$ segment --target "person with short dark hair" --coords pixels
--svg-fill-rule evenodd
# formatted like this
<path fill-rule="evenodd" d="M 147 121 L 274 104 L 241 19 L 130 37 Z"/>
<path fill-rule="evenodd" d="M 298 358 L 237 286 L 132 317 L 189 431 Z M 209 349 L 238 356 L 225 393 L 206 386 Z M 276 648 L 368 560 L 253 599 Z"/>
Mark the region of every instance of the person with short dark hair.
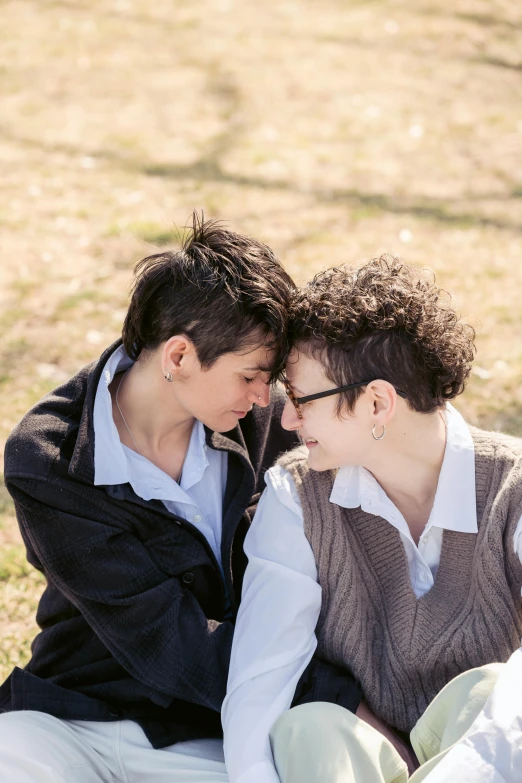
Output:
<path fill-rule="evenodd" d="M 246 560 L 242 544 L 259 497 L 264 473 L 279 455 L 297 444 L 298 437 L 279 426 L 285 394 L 271 386 L 287 356 L 287 313 L 294 284 L 268 246 L 194 215 L 193 227 L 179 251 L 154 254 L 139 262 L 121 339 L 111 346 L 98 359 L 42 400 L 20 421 L 5 445 L 5 481 L 14 503 L 29 562 L 46 576 L 47 584 L 36 615 L 41 631 L 32 644 L 32 658 L 24 669 L 16 667 L 0 692 L 0 772 L 2 783 L 76 783 L 115 780 L 173 783 L 226 781 L 219 710 L 225 693 L 231 643 Z M 353 678 L 342 678 L 332 666 L 333 680 L 357 691 Z M 308 673 L 331 671 L 318 661 Z"/>
<path fill-rule="evenodd" d="M 507 702 L 509 693 L 522 695 L 520 638 L 522 633 L 522 440 L 469 426 L 449 402 L 464 390 L 474 356 L 474 330 L 460 319 L 433 278 L 390 257 L 380 257 L 358 268 L 343 267 L 322 272 L 294 296 L 289 323 L 290 351 L 285 380 L 288 399 L 281 422 L 288 431 L 298 432 L 306 444 L 281 457 L 265 478 L 267 486 L 244 544 L 248 559 L 223 712 L 227 769 L 232 783 L 403 783 L 409 778 L 418 783 L 447 758 L 446 773 L 460 741 L 480 715 L 486 729 L 459 754 L 459 780 L 481 780 L 477 764 L 489 780 L 519 781 L 522 765 L 520 711 Z M 352 712 L 335 704 L 308 704 L 289 709 L 299 676 L 313 653 L 353 674 L 362 687 L 362 699 Z M 491 693 L 497 694 L 485 718 L 482 709 Z M 501 715 L 501 722 L 491 727 L 495 710 Z"/>

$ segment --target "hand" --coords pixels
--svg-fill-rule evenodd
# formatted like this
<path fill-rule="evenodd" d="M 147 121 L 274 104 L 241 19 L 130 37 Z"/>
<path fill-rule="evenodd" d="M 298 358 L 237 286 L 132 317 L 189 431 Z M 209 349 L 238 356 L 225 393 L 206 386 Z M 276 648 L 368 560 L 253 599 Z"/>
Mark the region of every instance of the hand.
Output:
<path fill-rule="evenodd" d="M 407 765 L 409 775 L 411 775 L 420 765 L 411 746 L 407 743 L 390 727 L 381 719 L 377 717 L 363 700 L 360 704 L 356 712 L 356 716 L 367 723 L 389 740 L 397 752 Z"/>

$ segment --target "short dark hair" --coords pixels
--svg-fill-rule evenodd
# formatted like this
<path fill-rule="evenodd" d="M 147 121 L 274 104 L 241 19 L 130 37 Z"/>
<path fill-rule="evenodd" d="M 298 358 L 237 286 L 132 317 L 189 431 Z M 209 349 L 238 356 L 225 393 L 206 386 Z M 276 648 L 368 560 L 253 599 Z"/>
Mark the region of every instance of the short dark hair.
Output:
<path fill-rule="evenodd" d="M 391 256 L 384 255 L 358 268 L 345 267 L 329 269 L 319 274 L 294 296 L 289 325 L 290 344 L 323 362 L 326 376 L 337 386 L 368 380 L 380 379 L 388 381 L 405 394 L 411 409 L 429 414 L 462 392 L 470 372 L 475 350 L 473 328 L 460 320 L 458 314 L 450 307 L 449 296 L 435 284 L 434 275 L 402 264 Z M 359 388 L 339 394 L 338 415 L 344 410 L 350 412 L 365 388 Z"/>
<path fill-rule="evenodd" d="M 136 266 L 130 304 L 123 326 L 123 343 L 129 356 L 135 361 L 143 350 L 152 350 L 175 334 L 184 334 L 194 343 L 200 363 L 206 370 L 224 353 L 241 351 L 249 346 L 265 344 L 275 351 L 274 366 L 270 370 L 273 379 L 277 376 L 287 354 L 287 324 L 288 310 L 295 285 L 270 248 L 257 240 L 227 230 L 220 221 L 202 219 L 195 211 L 192 216 L 192 225 L 179 250 L 162 252 L 141 259 Z"/>

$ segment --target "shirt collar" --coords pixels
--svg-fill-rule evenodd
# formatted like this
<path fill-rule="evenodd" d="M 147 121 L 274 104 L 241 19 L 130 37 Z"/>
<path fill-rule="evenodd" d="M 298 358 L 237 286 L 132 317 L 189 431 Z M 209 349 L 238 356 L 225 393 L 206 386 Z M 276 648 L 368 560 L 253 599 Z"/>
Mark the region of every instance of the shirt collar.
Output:
<path fill-rule="evenodd" d="M 209 464 L 204 448 L 204 427 L 197 419 L 194 424 L 183 468 L 181 480 L 179 484 L 147 458 L 143 457 L 124 445 L 123 449 L 127 462 L 127 480 L 137 495 L 145 500 L 155 499 L 192 505 L 194 501 L 188 493 L 189 489 L 199 482 L 203 478 L 205 471 Z"/>
<path fill-rule="evenodd" d="M 128 483 L 128 468 L 124 450 L 119 437 L 112 413 L 112 403 L 109 386 L 118 370 L 127 368 L 133 364 L 128 357 L 123 346 L 120 346 L 109 358 L 104 367 L 97 388 L 94 404 L 93 416 L 94 438 L 94 485 L 112 485 Z"/>
<path fill-rule="evenodd" d="M 433 507 L 426 528 L 433 526 L 458 532 L 476 533 L 478 530 L 476 508 L 475 460 L 473 441 L 468 426 L 459 412 L 451 405 L 447 403 L 445 414 L 447 429 L 446 446 Z M 329 501 L 345 508 L 355 508 L 360 507 L 372 513 L 379 513 L 379 506 L 393 508 L 393 504 L 370 472 L 361 466 L 343 466 L 338 470 Z"/>
<path fill-rule="evenodd" d="M 202 478 L 205 471 L 209 464 L 207 456 L 207 450 L 204 425 L 198 420 L 196 420 L 193 428 L 189 445 L 183 466 L 181 485 L 184 490 L 188 489 L 198 483 Z"/>
<path fill-rule="evenodd" d="M 129 368 L 133 362 L 127 355 L 122 345 L 110 356 L 101 374 L 95 399 L 93 421 L 95 438 L 94 459 L 95 470 L 94 485 L 112 485 L 130 483 L 138 494 L 145 499 L 157 498 L 162 499 L 174 499 L 165 497 L 165 487 L 159 488 L 163 484 L 162 477 L 170 484 L 168 495 L 175 493 L 181 488 L 150 461 L 122 445 L 112 414 L 112 403 L 109 387 L 116 373 Z M 191 435 L 182 473 L 181 490 L 186 490 L 199 482 L 209 464 L 206 451 L 205 429 L 202 423 L 196 419 Z M 144 493 L 150 496 L 145 498 Z"/>

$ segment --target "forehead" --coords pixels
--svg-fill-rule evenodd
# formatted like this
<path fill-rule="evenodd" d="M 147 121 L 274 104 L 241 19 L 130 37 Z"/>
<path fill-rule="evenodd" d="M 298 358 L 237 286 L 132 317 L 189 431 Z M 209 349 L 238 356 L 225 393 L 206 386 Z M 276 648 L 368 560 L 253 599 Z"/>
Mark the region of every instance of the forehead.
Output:
<path fill-rule="evenodd" d="M 256 371 L 271 372 L 276 358 L 276 352 L 265 345 L 258 345 L 256 346 L 246 347 L 240 351 L 224 354 L 220 359 L 230 367 L 252 372 Z"/>
<path fill-rule="evenodd" d="M 286 365 L 286 376 L 291 384 L 296 383 L 302 388 L 307 388 L 315 382 L 327 381 L 322 363 L 317 359 L 312 357 L 294 347 L 290 353 Z"/>

